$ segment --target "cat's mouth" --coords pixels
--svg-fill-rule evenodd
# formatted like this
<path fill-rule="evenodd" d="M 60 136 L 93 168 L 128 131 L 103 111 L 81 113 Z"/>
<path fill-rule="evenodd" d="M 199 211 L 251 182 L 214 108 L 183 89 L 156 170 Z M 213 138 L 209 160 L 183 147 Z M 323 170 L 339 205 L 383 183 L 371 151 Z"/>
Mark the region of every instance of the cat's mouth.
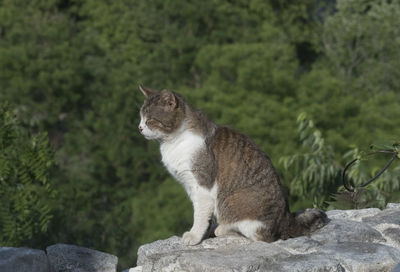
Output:
<path fill-rule="evenodd" d="M 142 134 L 145 138 L 145 139 L 150 140 L 155 139 L 155 137 L 150 136 Z"/>
<path fill-rule="evenodd" d="M 147 131 L 143 130 L 139 132 L 146 138 L 144 139 L 150 140 L 157 139 L 157 135 L 153 133 L 147 133 L 145 132 Z"/>

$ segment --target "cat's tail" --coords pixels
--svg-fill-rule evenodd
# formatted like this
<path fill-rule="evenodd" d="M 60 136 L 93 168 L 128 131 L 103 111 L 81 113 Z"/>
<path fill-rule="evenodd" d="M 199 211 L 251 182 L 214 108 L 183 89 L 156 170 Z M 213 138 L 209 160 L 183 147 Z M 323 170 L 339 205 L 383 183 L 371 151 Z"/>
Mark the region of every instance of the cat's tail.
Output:
<path fill-rule="evenodd" d="M 296 237 L 306 235 L 308 235 L 318 229 L 321 228 L 327 224 L 329 220 L 325 212 L 321 210 L 317 209 L 305 209 L 307 210 L 295 212 L 291 214 L 292 218 L 291 223 L 289 227 L 289 235 L 292 237 Z"/>

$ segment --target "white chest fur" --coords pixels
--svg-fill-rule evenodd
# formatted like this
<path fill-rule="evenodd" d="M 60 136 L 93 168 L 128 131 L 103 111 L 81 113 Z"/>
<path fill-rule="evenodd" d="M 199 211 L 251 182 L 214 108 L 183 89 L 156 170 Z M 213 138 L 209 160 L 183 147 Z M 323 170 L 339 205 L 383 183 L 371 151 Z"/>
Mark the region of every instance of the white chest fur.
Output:
<path fill-rule="evenodd" d="M 205 143 L 204 138 L 190 131 L 184 131 L 171 140 L 163 142 L 160 147 L 162 157 L 162 161 L 170 173 L 180 182 L 181 182 L 190 195 L 193 187 L 197 186 L 196 181 L 192 173 L 192 165 L 194 157 L 200 149 L 204 147 Z"/>

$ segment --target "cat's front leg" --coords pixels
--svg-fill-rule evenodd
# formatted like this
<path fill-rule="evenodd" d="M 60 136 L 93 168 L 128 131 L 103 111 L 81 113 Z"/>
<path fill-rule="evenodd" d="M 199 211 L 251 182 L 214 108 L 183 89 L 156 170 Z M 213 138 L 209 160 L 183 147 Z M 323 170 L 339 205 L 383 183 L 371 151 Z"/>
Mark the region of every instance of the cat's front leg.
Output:
<path fill-rule="evenodd" d="M 182 238 L 184 244 L 189 245 L 195 245 L 201 242 L 204 235 L 208 228 L 210 219 L 214 210 L 214 199 L 204 190 L 200 188 L 197 192 L 193 192 L 191 198 L 193 203 L 194 213 L 194 221 L 193 226 L 189 232 L 185 232 Z"/>

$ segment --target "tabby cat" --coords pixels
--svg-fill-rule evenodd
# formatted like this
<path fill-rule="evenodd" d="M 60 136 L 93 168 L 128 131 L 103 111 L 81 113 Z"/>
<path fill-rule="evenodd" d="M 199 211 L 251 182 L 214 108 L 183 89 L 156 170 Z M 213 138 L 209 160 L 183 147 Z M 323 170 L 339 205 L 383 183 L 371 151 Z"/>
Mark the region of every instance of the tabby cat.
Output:
<path fill-rule="evenodd" d="M 160 141 L 160 149 L 163 163 L 174 178 L 183 185 L 193 204 L 194 212 L 194 222 L 191 230 L 183 234 L 183 244 L 194 245 L 200 243 L 209 226 L 210 218 L 214 215 L 219 225 L 215 230 L 215 235 L 219 236 L 233 232 L 239 233 L 250 239 L 271 242 L 276 240 L 305 235 L 323 226 L 327 221 L 327 216 L 323 211 L 316 209 L 308 209 L 302 212 L 290 213 L 287 199 L 276 172 L 268 156 L 248 137 L 226 126 L 218 126 L 201 111 L 194 108 L 184 101 L 180 95 L 167 90 L 158 91 L 142 86 L 138 86 L 146 98 L 140 112 L 141 119 L 139 129 L 146 139 L 154 139 Z"/>

